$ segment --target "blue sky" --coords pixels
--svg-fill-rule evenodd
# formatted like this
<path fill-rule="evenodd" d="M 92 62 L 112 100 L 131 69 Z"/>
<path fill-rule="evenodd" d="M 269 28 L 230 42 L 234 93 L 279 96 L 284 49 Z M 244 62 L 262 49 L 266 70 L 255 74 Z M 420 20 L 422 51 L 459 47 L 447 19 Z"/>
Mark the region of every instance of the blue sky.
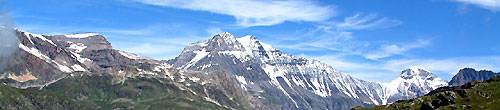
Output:
<path fill-rule="evenodd" d="M 445 80 L 449 80 L 460 68 L 469 67 L 500 71 L 500 17 L 498 13 L 500 9 L 500 0 L 419 0 L 407 1 L 397 0 L 377 1 L 355 0 L 324 0 L 320 1 L 312 0 L 302 1 L 236 0 L 106 0 L 0 0 L 0 5 L 20 29 L 39 34 L 61 34 L 91 32 L 102 33 L 111 42 L 114 48 L 157 59 L 171 59 L 178 55 L 187 44 L 207 39 L 216 34 L 227 31 L 239 37 L 247 35 L 257 36 L 261 41 L 270 44 L 284 52 L 311 59 L 316 59 L 331 65 L 335 68 L 358 78 L 372 81 L 387 82 L 398 76 L 403 69 L 413 66 L 419 66 L 429 69 Z"/>

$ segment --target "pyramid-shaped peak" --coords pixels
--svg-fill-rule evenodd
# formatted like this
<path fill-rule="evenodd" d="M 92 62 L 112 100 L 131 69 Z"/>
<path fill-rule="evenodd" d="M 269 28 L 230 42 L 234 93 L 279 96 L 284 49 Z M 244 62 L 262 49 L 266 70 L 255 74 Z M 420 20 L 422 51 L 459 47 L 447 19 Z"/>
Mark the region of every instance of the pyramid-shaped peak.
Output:
<path fill-rule="evenodd" d="M 234 39 L 235 38 L 234 35 L 230 34 L 232 33 L 227 32 L 223 32 L 223 33 L 217 35 L 214 37 L 221 37 L 225 39 Z"/>
<path fill-rule="evenodd" d="M 212 42 L 222 42 L 231 43 L 231 44 L 235 42 L 236 40 L 236 38 L 231 33 L 227 32 L 223 32 L 223 33 L 215 35 L 216 36 L 212 36 L 214 37 L 209 40 Z"/>

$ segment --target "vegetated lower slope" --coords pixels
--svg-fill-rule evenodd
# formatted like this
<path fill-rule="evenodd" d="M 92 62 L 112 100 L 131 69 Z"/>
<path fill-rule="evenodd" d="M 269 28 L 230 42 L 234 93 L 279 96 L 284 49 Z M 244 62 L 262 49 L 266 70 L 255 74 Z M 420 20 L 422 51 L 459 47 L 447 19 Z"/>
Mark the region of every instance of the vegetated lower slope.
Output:
<path fill-rule="evenodd" d="M 406 109 L 426 109 L 424 110 L 433 109 L 443 109 L 447 110 L 462 109 L 498 109 L 500 106 L 500 89 L 500 77 L 495 77 L 485 81 L 473 81 L 461 86 L 443 87 L 437 89 L 432 91 L 424 96 L 407 100 L 398 101 L 392 104 L 388 105 L 377 106 L 372 108 L 363 108 L 359 106 L 352 109 L 359 110 L 369 110 Z"/>
<path fill-rule="evenodd" d="M 103 109 L 107 110 L 112 109 L 149 109 L 153 110 L 164 109 L 226 109 L 208 101 L 205 101 L 204 97 L 200 97 L 191 92 L 182 90 L 169 79 L 161 78 L 148 78 L 146 77 L 130 78 L 119 84 L 113 84 L 111 81 L 113 76 L 107 75 L 85 75 L 81 76 L 66 78 L 58 81 L 42 89 L 45 91 L 70 97 L 80 103 L 89 105 L 90 108 L 95 109 Z"/>
<path fill-rule="evenodd" d="M 82 109 L 86 109 L 86 106 L 78 103 L 74 101 L 67 97 L 55 95 L 53 94 L 37 90 L 32 90 L 20 89 L 9 86 L 4 84 L 0 84 L 0 110 L 18 110 L 22 109 L 29 110 L 61 110 Z"/>

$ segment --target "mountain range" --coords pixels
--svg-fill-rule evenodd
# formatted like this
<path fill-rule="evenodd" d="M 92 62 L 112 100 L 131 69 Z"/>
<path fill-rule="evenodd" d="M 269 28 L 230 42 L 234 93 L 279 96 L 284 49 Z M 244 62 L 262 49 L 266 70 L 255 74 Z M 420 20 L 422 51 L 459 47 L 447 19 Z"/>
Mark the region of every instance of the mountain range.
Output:
<path fill-rule="evenodd" d="M 19 41 L 18 50 L 10 56 L 6 69 L 0 71 L 1 81 L 10 86 L 27 89 L 39 90 L 69 97 L 94 109 L 108 109 L 123 108 L 127 109 L 142 108 L 147 108 L 151 109 L 165 107 L 189 108 L 236 109 L 348 109 L 360 105 L 367 106 L 388 104 L 398 100 L 409 99 L 424 95 L 437 88 L 450 85 L 459 85 L 474 80 L 486 80 L 499 74 L 489 71 L 473 71 L 467 68 L 462 70 L 449 82 L 443 80 L 431 72 L 421 67 L 414 67 L 403 70 L 401 74 L 389 83 L 383 83 L 367 81 L 355 78 L 322 62 L 299 57 L 284 53 L 268 44 L 261 42 L 254 36 L 246 36 L 238 38 L 227 32 L 216 35 L 207 40 L 193 43 L 185 47 L 179 56 L 173 59 L 165 61 L 157 60 L 114 49 L 104 36 L 94 33 L 86 33 L 62 35 L 45 35 L 35 34 L 20 30 L 14 30 Z"/>

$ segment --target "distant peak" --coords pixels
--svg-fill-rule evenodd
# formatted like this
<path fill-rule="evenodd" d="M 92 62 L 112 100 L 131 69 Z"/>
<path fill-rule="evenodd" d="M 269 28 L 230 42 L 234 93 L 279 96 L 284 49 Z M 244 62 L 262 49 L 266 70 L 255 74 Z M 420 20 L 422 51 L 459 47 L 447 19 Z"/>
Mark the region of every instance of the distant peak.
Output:
<path fill-rule="evenodd" d="M 418 66 L 414 66 L 408 69 L 406 69 L 401 73 L 400 77 L 407 79 L 405 78 L 410 78 L 410 79 L 414 76 L 420 75 L 421 76 L 425 76 L 433 73 L 430 72 L 430 71 L 422 67 Z"/>
<path fill-rule="evenodd" d="M 473 68 L 464 68 L 459 71 L 462 71 L 470 70 L 473 71 L 477 71 Z"/>

